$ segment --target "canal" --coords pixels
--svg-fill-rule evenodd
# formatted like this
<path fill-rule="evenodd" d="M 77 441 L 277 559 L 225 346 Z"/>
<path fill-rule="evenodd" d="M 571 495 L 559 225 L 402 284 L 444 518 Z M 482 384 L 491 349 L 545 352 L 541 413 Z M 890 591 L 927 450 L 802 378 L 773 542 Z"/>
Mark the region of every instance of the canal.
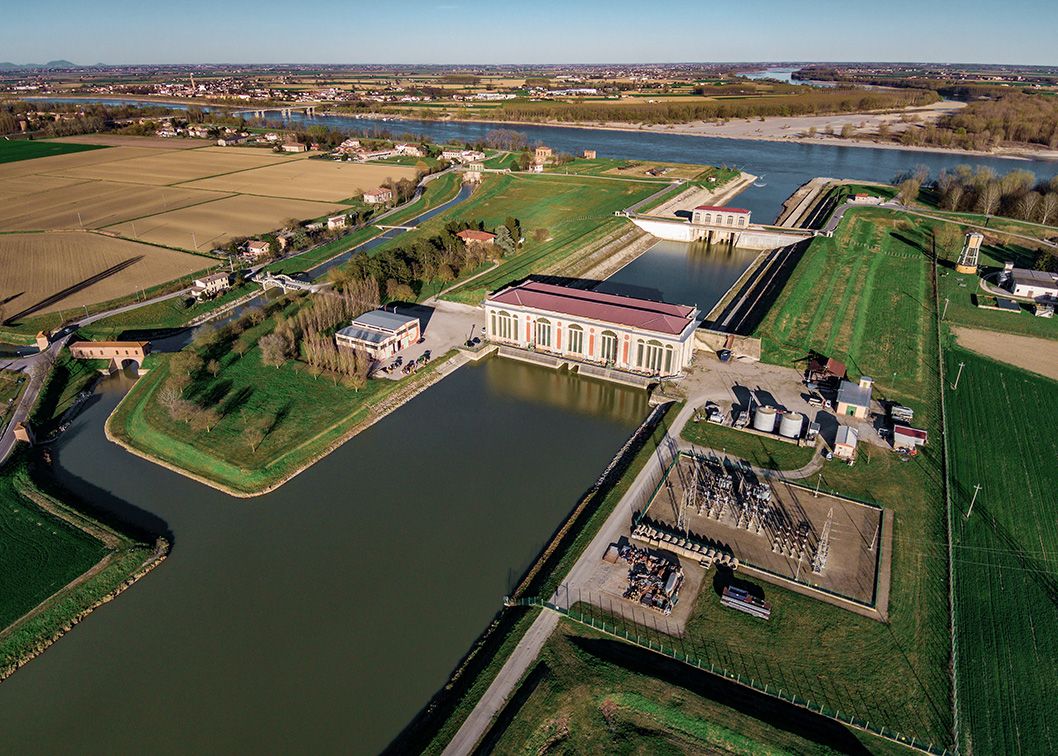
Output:
<path fill-rule="evenodd" d="M 56 445 L 55 476 L 63 485 L 118 517 L 173 538 L 172 555 L 163 565 L 111 604 L 100 610 L 0 687 L 1 751 L 24 753 L 121 753 L 378 752 L 405 726 L 441 685 L 501 605 L 502 598 L 648 410 L 645 393 L 511 361 L 493 359 L 454 373 L 272 494 L 249 500 L 232 499 L 122 451 L 105 440 L 101 426 L 128 386 L 125 378 L 106 379 L 94 401 Z"/>

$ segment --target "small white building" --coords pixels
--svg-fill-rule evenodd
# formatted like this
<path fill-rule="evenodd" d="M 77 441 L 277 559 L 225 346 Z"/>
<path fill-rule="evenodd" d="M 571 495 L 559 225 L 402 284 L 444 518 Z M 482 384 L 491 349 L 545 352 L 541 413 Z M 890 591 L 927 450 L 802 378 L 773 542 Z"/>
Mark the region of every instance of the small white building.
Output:
<path fill-rule="evenodd" d="M 417 145 L 403 143 L 395 145 L 395 150 L 396 154 L 418 157 L 422 157 L 424 153 L 421 148 Z"/>
<path fill-rule="evenodd" d="M 1041 302 L 1058 301 L 1058 273 L 1014 267 L 1012 263 L 1007 263 L 1004 270 L 1006 277 L 1006 287 L 1016 296 L 1028 298 Z"/>
<path fill-rule="evenodd" d="M 281 151 L 289 153 L 301 153 L 305 152 L 309 149 L 305 144 L 298 142 L 286 142 L 281 147 Z"/>
<path fill-rule="evenodd" d="M 327 218 L 327 229 L 332 230 L 343 229 L 347 227 L 348 223 L 348 218 L 345 214 L 341 214 Z"/>
<path fill-rule="evenodd" d="M 256 240 L 247 241 L 246 250 L 248 255 L 255 258 L 266 256 L 271 252 L 270 244 L 266 241 Z"/>
<path fill-rule="evenodd" d="M 387 204 L 393 200 L 393 191 L 384 187 L 380 187 L 364 193 L 363 197 L 363 201 L 368 204 Z"/>
<path fill-rule="evenodd" d="M 850 426 L 842 425 L 837 430 L 833 452 L 836 457 L 843 459 L 850 460 L 854 458 L 858 441 L 858 434 L 856 430 Z"/>
<path fill-rule="evenodd" d="M 228 272 L 219 272 L 214 274 L 201 277 L 194 280 L 191 290 L 191 295 L 197 299 L 205 297 L 211 297 L 229 289 L 231 285 Z"/>
<path fill-rule="evenodd" d="M 372 360 L 381 360 L 391 357 L 420 339 L 420 323 L 417 317 L 381 310 L 375 310 L 363 314 L 352 321 L 350 325 L 338 331 L 335 335 L 337 347 L 352 349 L 366 353 Z"/>
<path fill-rule="evenodd" d="M 601 365 L 628 372 L 654 376 L 672 376 L 680 374 L 690 364 L 694 349 L 694 333 L 700 319 L 697 307 L 669 304 L 530 280 L 498 291 L 485 299 L 487 333 L 490 340 L 502 344 Z"/>

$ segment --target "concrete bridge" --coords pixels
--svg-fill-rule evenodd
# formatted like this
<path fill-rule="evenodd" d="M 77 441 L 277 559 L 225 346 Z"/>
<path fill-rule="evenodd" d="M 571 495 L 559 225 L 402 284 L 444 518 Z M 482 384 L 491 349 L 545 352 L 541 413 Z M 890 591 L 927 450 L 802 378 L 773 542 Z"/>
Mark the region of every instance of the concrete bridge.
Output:
<path fill-rule="evenodd" d="M 93 360 L 104 359 L 110 362 L 108 369 L 111 372 L 123 369 L 127 367 L 134 367 L 137 373 L 141 370 L 144 359 L 150 350 L 150 342 L 146 341 L 125 342 L 87 341 L 78 341 L 70 344 L 69 349 L 72 357 L 76 359 Z"/>
<path fill-rule="evenodd" d="M 256 118 L 265 118 L 267 113 L 278 113 L 280 117 L 285 119 L 290 117 L 293 112 L 304 112 L 306 116 L 315 116 L 318 105 L 307 105 L 303 106 L 294 106 L 274 107 L 234 111 L 231 115 L 249 115 Z"/>
<path fill-rule="evenodd" d="M 272 288 L 279 288 L 285 293 L 289 291 L 302 291 L 315 293 L 328 286 L 325 284 L 318 284 L 297 279 L 285 274 L 277 274 L 273 275 L 269 274 L 255 280 L 266 290 Z"/>

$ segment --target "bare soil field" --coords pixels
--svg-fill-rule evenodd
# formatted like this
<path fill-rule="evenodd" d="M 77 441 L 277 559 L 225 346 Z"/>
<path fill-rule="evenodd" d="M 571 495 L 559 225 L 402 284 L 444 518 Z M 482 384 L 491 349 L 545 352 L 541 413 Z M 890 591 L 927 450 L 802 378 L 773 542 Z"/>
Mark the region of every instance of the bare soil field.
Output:
<path fill-rule="evenodd" d="M 211 143 L 211 146 L 205 146 L 201 147 L 201 151 L 205 153 L 219 153 L 236 154 L 256 156 L 265 155 L 271 156 L 279 161 L 289 161 L 300 160 L 317 155 L 320 153 L 310 151 L 299 153 L 273 153 L 269 147 L 238 146 L 221 147 Z"/>
<path fill-rule="evenodd" d="M 188 188 L 207 189 L 297 199 L 333 202 L 353 197 L 388 180 L 414 179 L 417 173 L 413 167 L 385 164 L 355 164 L 324 160 L 300 160 L 225 176 L 206 179 L 187 184 Z"/>
<path fill-rule="evenodd" d="M 960 346 L 982 355 L 1053 379 L 1058 381 L 1058 341 L 984 330 L 955 327 L 953 329 Z"/>
<path fill-rule="evenodd" d="M 272 231 L 289 218 L 306 219 L 320 217 L 345 207 L 336 204 L 267 197 L 235 196 L 191 207 L 180 209 L 109 227 L 108 230 L 131 238 L 190 250 L 207 251 L 233 237 L 244 236 Z"/>
<path fill-rule="evenodd" d="M 0 182 L 0 200 L 5 202 L 30 195 L 62 188 L 85 182 L 81 179 L 63 177 L 41 176 L 28 175 L 9 178 L 3 178 Z"/>
<path fill-rule="evenodd" d="M 0 165 L 0 182 L 6 182 L 8 179 L 40 174 L 64 176 L 79 168 L 136 158 L 165 154 L 164 150 L 136 147 L 115 147 L 111 148 L 70 153 L 8 163 Z"/>
<path fill-rule="evenodd" d="M 173 150 L 182 150 L 200 148 L 213 142 L 213 140 L 170 138 L 113 134 L 88 134 L 50 139 L 49 141 L 111 146 L 133 146 L 157 148 Z"/>
<path fill-rule="evenodd" d="M 72 232 L 0 235 L 0 291 L 6 300 L 5 318 L 27 317 L 101 302 L 127 295 L 131 292 L 164 283 L 205 269 L 217 264 L 209 259 L 89 232 Z"/>
<path fill-rule="evenodd" d="M 284 161 L 281 156 L 265 151 L 258 155 L 249 155 L 241 153 L 219 153 L 200 150 L 188 151 L 168 150 L 145 156 L 104 163 L 38 172 L 90 179 L 107 180 L 141 184 L 160 185 L 176 184 L 235 171 L 243 171 Z"/>
<path fill-rule="evenodd" d="M 0 209 L 0 230 L 48 230 L 97 228 L 222 198 L 231 195 L 172 187 L 146 186 L 105 181 L 86 181 L 14 198 L 6 198 Z M 50 177 L 33 177 L 33 181 L 46 180 Z M 65 179 L 69 181 L 81 181 L 77 179 Z"/>

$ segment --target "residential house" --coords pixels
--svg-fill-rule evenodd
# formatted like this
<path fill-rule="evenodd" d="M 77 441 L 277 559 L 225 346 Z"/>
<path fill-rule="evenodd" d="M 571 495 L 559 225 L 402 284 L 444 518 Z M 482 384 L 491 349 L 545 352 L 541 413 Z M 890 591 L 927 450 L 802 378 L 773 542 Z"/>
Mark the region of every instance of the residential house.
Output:
<path fill-rule="evenodd" d="M 267 256 L 271 253 L 271 248 L 269 242 L 260 240 L 250 240 L 246 245 L 246 251 L 247 255 L 255 259 Z"/>
<path fill-rule="evenodd" d="M 419 318 L 413 316 L 400 314 L 383 310 L 375 310 L 363 314 L 351 321 L 350 325 L 339 330 L 335 335 L 337 347 L 352 349 L 366 353 L 372 360 L 383 360 L 396 354 L 403 349 L 417 342 L 421 338 Z"/>
<path fill-rule="evenodd" d="M 281 151 L 289 153 L 301 153 L 305 152 L 309 149 L 305 144 L 298 142 L 285 142 L 281 147 Z"/>
<path fill-rule="evenodd" d="M 327 218 L 327 226 L 328 230 L 334 230 L 347 228 L 348 222 L 348 217 L 344 214 L 334 216 Z"/>
<path fill-rule="evenodd" d="M 205 297 L 212 297 L 230 288 L 231 284 L 228 272 L 219 272 L 213 274 L 201 277 L 194 280 L 191 290 L 191 295 L 197 299 Z"/>
<path fill-rule="evenodd" d="M 384 187 L 380 187 L 364 193 L 363 197 L 363 201 L 368 204 L 387 204 L 393 200 L 393 191 Z"/>
<path fill-rule="evenodd" d="M 463 242 L 467 248 L 478 246 L 483 247 L 490 247 L 494 246 L 495 234 L 475 229 L 466 229 L 456 234 Z"/>

